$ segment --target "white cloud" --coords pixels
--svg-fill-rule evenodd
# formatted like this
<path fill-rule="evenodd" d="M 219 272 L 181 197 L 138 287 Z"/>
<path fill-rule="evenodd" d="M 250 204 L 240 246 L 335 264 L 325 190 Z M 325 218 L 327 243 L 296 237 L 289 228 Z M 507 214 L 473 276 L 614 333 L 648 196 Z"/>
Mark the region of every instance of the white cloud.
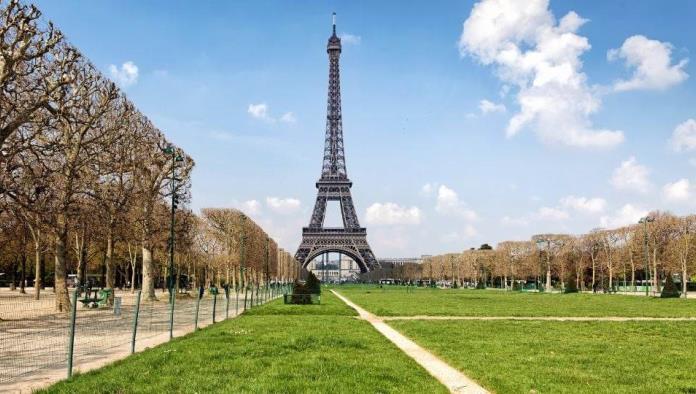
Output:
<path fill-rule="evenodd" d="M 417 207 L 403 207 L 391 202 L 384 203 L 374 203 L 366 209 L 366 220 L 367 224 L 380 225 L 420 224 L 422 216 L 421 210 Z"/>
<path fill-rule="evenodd" d="M 571 208 L 577 211 L 588 213 L 595 213 L 602 212 L 606 205 L 606 201 L 602 198 L 593 198 L 579 197 L 571 195 L 565 197 L 560 200 L 561 205 L 567 208 Z"/>
<path fill-rule="evenodd" d="M 123 87 L 127 87 L 133 85 L 137 82 L 139 74 L 139 70 L 137 66 L 131 61 L 127 61 L 119 67 L 113 64 L 109 65 L 108 69 L 111 76 L 119 85 Z"/>
<path fill-rule="evenodd" d="M 692 119 L 689 119 L 678 125 L 673 132 L 670 142 L 674 150 L 678 152 L 685 151 L 691 151 L 696 150 L 696 120 Z"/>
<path fill-rule="evenodd" d="M 479 104 L 479 109 L 482 114 L 497 113 L 502 113 L 506 112 L 506 108 L 504 104 L 498 104 L 485 99 L 482 99 Z"/>
<path fill-rule="evenodd" d="M 670 201 L 685 201 L 690 199 L 692 193 L 691 190 L 690 180 L 683 178 L 672 183 L 668 183 L 663 186 L 663 194 L 665 198 Z"/>
<path fill-rule="evenodd" d="M 293 112 L 286 112 L 280 117 L 280 121 L 282 122 L 289 123 L 296 123 L 296 118 Z"/>
<path fill-rule="evenodd" d="M 249 215 L 256 215 L 260 213 L 261 211 L 261 204 L 256 200 L 249 200 L 242 203 L 241 206 L 242 211 L 243 211 Z"/>
<path fill-rule="evenodd" d="M 431 195 L 434 191 L 436 187 L 436 184 L 426 183 L 421 188 L 421 194 L 427 197 Z"/>
<path fill-rule="evenodd" d="M 612 216 L 602 216 L 600 219 L 600 226 L 611 229 L 637 223 L 641 217 L 647 216 L 648 212 L 649 211 L 641 209 L 630 204 L 626 204 Z"/>
<path fill-rule="evenodd" d="M 611 50 L 606 54 L 609 61 L 624 59 L 627 68 L 633 69 L 633 74 L 630 79 L 617 81 L 614 85 L 614 90 L 619 91 L 646 89 L 663 90 L 687 80 L 688 76 L 684 69 L 689 59 L 684 59 L 676 64 L 672 64 L 671 55 L 672 47 L 670 43 L 653 40 L 641 35 L 634 35 L 625 40 L 621 48 Z"/>
<path fill-rule="evenodd" d="M 264 120 L 271 120 L 271 119 L 268 113 L 268 106 L 264 102 L 259 104 L 249 104 L 247 112 L 254 118 Z"/>
<path fill-rule="evenodd" d="M 464 23 L 459 48 L 462 55 L 470 55 L 485 65 L 496 66 L 496 74 L 503 83 L 518 86 L 517 99 L 521 109 L 509 122 L 506 135 L 513 136 L 526 127 L 532 128 L 544 143 L 586 148 L 607 148 L 622 143 L 624 138 L 622 131 L 594 128 L 589 116 L 600 108 L 600 100 L 595 92 L 587 85 L 586 76 L 582 71 L 581 55 L 591 47 L 587 39 L 575 33 L 587 21 L 571 11 L 558 22 L 548 7 L 548 0 L 523 1 L 515 0 L 482 0 L 474 6 L 469 17 Z"/>
<path fill-rule="evenodd" d="M 285 123 L 295 123 L 297 120 L 293 112 L 285 112 L 280 118 L 276 118 L 271 115 L 269 106 L 265 103 L 260 103 L 258 104 L 249 104 L 247 112 L 250 116 L 256 119 L 265 121 L 270 123 L 274 123 L 278 121 Z"/>
<path fill-rule="evenodd" d="M 460 201 L 457 193 L 445 185 L 440 185 L 438 189 L 437 198 L 436 211 L 443 214 L 455 214 L 472 221 L 477 219 L 478 217 L 475 211 L 468 209 L 464 203 Z"/>
<path fill-rule="evenodd" d="M 565 220 L 569 218 L 569 214 L 565 211 L 558 208 L 550 207 L 541 207 L 538 211 L 539 218 L 543 219 L 560 221 L 561 220 Z"/>
<path fill-rule="evenodd" d="M 611 180 L 611 184 L 617 189 L 622 190 L 630 190 L 646 193 L 650 185 L 648 178 L 649 172 L 648 168 L 637 163 L 636 159 L 632 156 L 627 160 L 623 161 L 619 167 L 614 170 Z"/>
<path fill-rule="evenodd" d="M 359 45 L 361 42 L 361 36 L 359 36 L 347 33 L 343 33 L 341 34 L 340 35 L 341 43 L 347 45 Z"/>
<path fill-rule="evenodd" d="M 277 213 L 286 214 L 294 212 L 298 210 L 301 204 L 299 199 L 291 198 L 286 198 L 270 197 L 266 197 L 266 205 L 272 210 Z"/>

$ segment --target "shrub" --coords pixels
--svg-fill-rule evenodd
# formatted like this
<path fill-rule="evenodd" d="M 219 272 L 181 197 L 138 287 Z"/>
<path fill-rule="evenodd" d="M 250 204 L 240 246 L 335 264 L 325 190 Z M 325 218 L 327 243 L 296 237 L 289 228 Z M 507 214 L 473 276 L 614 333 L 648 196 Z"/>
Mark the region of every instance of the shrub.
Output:
<path fill-rule="evenodd" d="M 478 289 L 486 289 L 486 286 L 485 281 L 481 280 L 482 281 L 478 281 L 475 288 Z"/>
<path fill-rule="evenodd" d="M 668 272 L 660 297 L 663 298 L 680 298 L 680 293 L 672 278 L 672 274 Z"/>
<path fill-rule="evenodd" d="M 320 294 L 321 292 L 321 284 L 317 277 L 316 277 L 314 273 L 310 272 L 307 280 L 305 286 L 310 294 Z"/>

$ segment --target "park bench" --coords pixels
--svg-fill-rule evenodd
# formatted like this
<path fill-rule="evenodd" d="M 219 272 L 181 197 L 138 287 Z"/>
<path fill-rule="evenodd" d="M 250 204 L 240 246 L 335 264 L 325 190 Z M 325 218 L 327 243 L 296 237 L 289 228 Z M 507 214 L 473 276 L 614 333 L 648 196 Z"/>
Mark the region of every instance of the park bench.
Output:
<path fill-rule="evenodd" d="M 92 308 L 103 307 L 108 305 L 108 301 L 112 293 L 113 289 L 100 289 L 100 290 L 88 288 L 85 291 L 85 297 L 77 300 L 85 307 Z"/>

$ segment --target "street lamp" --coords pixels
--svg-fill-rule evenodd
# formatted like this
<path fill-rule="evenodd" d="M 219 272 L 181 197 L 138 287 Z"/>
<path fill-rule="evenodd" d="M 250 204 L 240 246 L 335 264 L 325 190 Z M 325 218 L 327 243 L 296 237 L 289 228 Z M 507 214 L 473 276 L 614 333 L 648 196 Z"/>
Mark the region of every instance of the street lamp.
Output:
<path fill-rule="evenodd" d="M 170 296 L 173 294 L 173 290 L 175 286 L 174 265 L 174 249 L 175 213 L 178 202 L 178 196 L 176 192 L 176 181 L 180 179 L 176 178 L 176 164 L 183 161 L 183 157 L 177 153 L 173 146 L 170 145 L 163 149 L 164 154 L 171 155 L 172 163 L 172 172 L 170 180 L 171 206 L 170 232 L 169 245 L 169 272 L 168 285 Z"/>
<path fill-rule="evenodd" d="M 643 224 L 644 232 L 644 248 L 645 270 L 645 292 L 647 297 L 649 294 L 648 286 L 649 282 L 649 260 L 648 241 L 648 237 L 647 226 L 649 222 L 653 222 L 655 217 L 647 216 L 639 219 L 639 224 Z"/>
<path fill-rule="evenodd" d="M 169 267 L 168 288 L 170 296 L 170 328 L 169 326 L 170 340 L 173 336 L 174 310 L 175 296 L 174 289 L 175 285 L 174 264 L 174 248 L 175 240 L 174 236 L 175 218 L 175 212 L 177 207 L 178 199 L 176 192 L 176 164 L 183 161 L 183 157 L 177 153 L 174 147 L 170 145 L 163 149 L 162 150 L 164 154 L 171 155 L 172 163 L 172 172 L 170 180 L 171 206 L 170 234 L 169 241 Z"/>

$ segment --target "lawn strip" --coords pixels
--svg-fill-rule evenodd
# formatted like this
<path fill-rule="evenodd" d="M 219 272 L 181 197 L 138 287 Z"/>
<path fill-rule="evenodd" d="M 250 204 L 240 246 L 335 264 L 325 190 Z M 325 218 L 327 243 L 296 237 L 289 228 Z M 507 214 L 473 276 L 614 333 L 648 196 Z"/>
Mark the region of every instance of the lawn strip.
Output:
<path fill-rule="evenodd" d="M 418 315 L 431 316 L 544 316 L 603 317 L 607 316 L 628 317 L 696 317 L 696 299 L 665 299 L 624 295 L 588 294 L 557 294 L 507 292 L 495 290 L 475 290 L 416 288 L 409 290 L 401 286 L 385 286 L 381 288 L 374 286 L 344 286 L 336 289 L 354 302 L 377 316 L 414 316 Z"/>
<path fill-rule="evenodd" d="M 446 388 L 380 335 L 366 322 L 355 319 L 353 311 L 327 292 L 322 297 L 322 306 L 284 306 L 280 300 L 252 310 L 237 318 L 223 322 L 99 369 L 57 384 L 45 391 L 50 393 L 173 392 L 276 392 L 290 393 L 311 392 L 446 392 Z"/>
<path fill-rule="evenodd" d="M 539 321 L 391 321 L 389 324 L 487 387 L 499 393 L 526 392 L 617 393 L 696 392 L 696 377 L 693 368 L 696 362 L 696 322 L 561 322 Z"/>

